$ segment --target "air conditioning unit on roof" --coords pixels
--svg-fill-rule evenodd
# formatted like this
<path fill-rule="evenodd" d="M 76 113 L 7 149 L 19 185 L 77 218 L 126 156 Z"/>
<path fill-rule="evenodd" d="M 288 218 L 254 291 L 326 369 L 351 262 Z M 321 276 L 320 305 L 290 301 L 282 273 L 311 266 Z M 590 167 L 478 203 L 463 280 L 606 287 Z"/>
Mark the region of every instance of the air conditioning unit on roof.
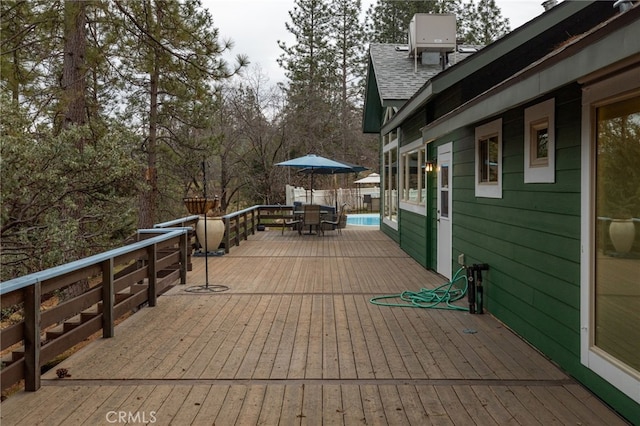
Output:
<path fill-rule="evenodd" d="M 409 24 L 409 56 L 412 57 L 419 55 L 422 51 L 440 52 L 442 53 L 455 51 L 456 43 L 456 16 L 453 14 L 431 14 L 421 13 L 414 15 Z"/>

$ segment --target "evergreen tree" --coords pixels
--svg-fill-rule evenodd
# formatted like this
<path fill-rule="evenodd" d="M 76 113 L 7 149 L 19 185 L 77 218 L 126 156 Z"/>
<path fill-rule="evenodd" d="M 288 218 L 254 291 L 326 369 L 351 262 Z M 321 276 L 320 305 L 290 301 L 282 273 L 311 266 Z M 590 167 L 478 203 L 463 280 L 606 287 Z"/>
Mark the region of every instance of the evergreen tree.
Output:
<path fill-rule="evenodd" d="M 338 111 L 341 123 L 341 131 L 345 129 L 345 125 L 350 122 L 349 117 L 351 111 L 362 103 L 363 88 L 366 60 L 365 35 L 363 26 L 360 22 L 361 0 L 333 0 L 332 6 L 333 14 L 333 35 L 336 60 L 336 70 L 338 86 Z"/>
<path fill-rule="evenodd" d="M 285 26 L 288 31 L 295 36 L 296 41 L 293 46 L 288 46 L 283 42 L 279 41 L 278 43 L 283 52 L 278 60 L 279 65 L 284 68 L 292 86 L 290 90 L 307 94 L 314 92 L 321 93 L 331 87 L 333 75 L 331 71 L 335 58 L 330 47 L 331 41 L 331 30 L 332 16 L 328 0 L 296 0 L 293 10 L 288 13 L 292 22 L 286 22 Z"/>
<path fill-rule="evenodd" d="M 134 230 L 135 215 L 132 199 L 137 190 L 135 176 L 137 169 L 127 148 L 135 143 L 137 137 L 118 123 L 110 123 L 108 128 L 73 125 L 58 132 L 45 125 L 33 127 L 32 114 L 26 108 L 12 106 L 9 97 L 0 94 L 0 136 L 2 140 L 0 156 L 1 181 L 0 194 L 0 239 L 2 243 L 0 254 L 0 280 L 5 280 L 69 262 L 120 245 Z"/>
<path fill-rule="evenodd" d="M 134 230 L 130 218 L 132 194 L 136 191 L 131 175 L 136 169 L 131 161 L 129 149 L 135 137 L 100 115 L 92 105 L 88 75 L 99 76 L 104 62 L 98 59 L 87 37 L 88 15 L 98 10 L 101 3 L 69 0 L 62 2 L 20 1 L 2 2 L 2 84 L 2 157 L 2 208 L 1 223 L 2 249 L 1 256 L 3 277 L 10 277 L 57 265 L 110 248 Z"/>
<path fill-rule="evenodd" d="M 487 45 L 495 41 L 510 32 L 510 26 L 508 18 L 503 18 L 499 7 L 495 4 L 495 0 L 479 0 L 477 4 L 472 0 L 468 1 L 463 9 L 462 16 L 462 25 L 459 25 L 458 32 L 458 38 L 467 44 L 482 45 Z"/>
<path fill-rule="evenodd" d="M 322 153 L 330 140 L 329 135 L 332 124 L 331 103 L 336 86 L 335 51 L 331 46 L 331 28 L 332 18 L 329 0 L 296 0 L 293 10 L 288 13 L 292 21 L 286 23 L 287 30 L 295 36 L 295 44 L 288 46 L 283 41 L 278 43 L 283 52 L 278 60 L 279 65 L 284 68 L 289 81 L 287 92 L 288 118 L 291 123 L 292 137 L 301 141 L 297 151 L 290 154 L 295 155 L 313 152 Z"/>
<path fill-rule="evenodd" d="M 454 13 L 459 16 L 460 10 L 460 0 L 431 0 L 423 1 L 401 0 L 378 0 L 376 4 L 372 4 L 367 11 L 367 31 L 370 42 L 387 43 L 395 43 L 408 44 L 408 34 L 409 22 L 416 13 Z"/>
<path fill-rule="evenodd" d="M 0 2 L 0 79 L 3 93 L 9 93 L 14 106 L 20 105 L 28 109 L 30 114 L 39 122 L 51 120 L 50 113 L 55 104 L 52 100 L 56 98 L 54 93 L 59 86 L 60 75 L 51 70 L 60 70 L 61 66 L 59 41 L 63 39 L 63 3 L 44 0 L 20 1 L 4 1 Z"/>
<path fill-rule="evenodd" d="M 335 129 L 334 144 L 332 156 L 340 160 L 361 164 L 369 152 L 376 152 L 376 138 L 361 133 L 361 122 L 367 59 L 366 29 L 360 19 L 361 11 L 361 0 L 334 0 L 333 4 L 334 18 L 335 23 L 333 23 L 336 54 L 337 58 L 339 84 L 337 88 L 338 102 L 334 108 L 334 115 L 337 125 Z M 332 183 L 344 187 L 349 185 L 348 180 L 354 176 L 342 175 L 335 179 Z M 371 166 L 376 163 L 372 161 Z"/>
<path fill-rule="evenodd" d="M 87 72 L 86 53 L 87 49 L 86 26 L 86 2 L 82 0 L 66 0 L 64 11 L 64 37 L 63 60 L 63 70 L 61 80 L 60 102 L 63 128 L 86 123 L 88 119 L 86 105 L 87 90 L 86 83 Z M 82 150 L 84 146 L 80 145 L 77 149 Z"/>
<path fill-rule="evenodd" d="M 161 149 L 180 143 L 173 126 L 178 123 L 197 128 L 205 128 L 210 111 L 209 106 L 213 97 L 212 82 L 230 77 L 248 62 L 245 57 L 237 57 L 238 63 L 234 70 L 229 70 L 227 64 L 221 58 L 222 53 L 231 47 L 230 43 L 221 44 L 218 39 L 218 30 L 213 25 L 211 15 L 202 8 L 199 1 L 177 2 L 169 0 L 145 0 L 138 2 L 114 1 L 116 12 L 121 16 L 123 24 L 119 39 L 120 47 L 121 71 L 130 86 L 127 112 L 131 123 L 145 123 L 145 143 L 140 153 L 146 162 L 146 170 L 144 174 L 145 190 L 141 192 L 139 207 L 139 227 L 149 227 L 159 219 L 158 208 L 160 201 L 159 169 Z"/>
<path fill-rule="evenodd" d="M 209 14 L 202 10 L 199 2 L 152 1 L 130 2 L 40 1 L 1 1 L 0 6 L 2 32 L 0 57 L 2 100 L 2 164 L 1 257 L 3 278 L 53 266 L 105 249 L 127 237 L 135 225 L 135 200 L 141 171 L 131 159 L 144 158 L 150 183 L 155 181 L 157 165 L 167 168 L 160 185 L 150 184 L 143 193 L 155 195 L 143 198 L 141 226 L 150 226 L 162 212 L 156 209 L 159 202 L 180 197 L 184 176 L 176 173 L 177 164 L 194 167 L 194 158 L 199 159 L 211 152 L 217 140 L 207 129 L 214 109 L 212 84 L 235 73 L 219 58 L 229 44 L 220 45 Z M 177 212 L 167 209 L 166 214 L 173 219 Z M 238 67 L 244 64 L 245 58 L 240 57 Z"/>

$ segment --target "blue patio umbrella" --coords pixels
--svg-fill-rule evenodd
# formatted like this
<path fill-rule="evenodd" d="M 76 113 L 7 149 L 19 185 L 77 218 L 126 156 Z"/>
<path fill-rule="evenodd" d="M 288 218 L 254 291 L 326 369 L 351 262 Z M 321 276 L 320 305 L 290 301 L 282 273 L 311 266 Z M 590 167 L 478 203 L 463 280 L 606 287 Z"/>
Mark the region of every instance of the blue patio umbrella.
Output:
<path fill-rule="evenodd" d="M 276 166 L 286 166 L 300 169 L 300 172 L 305 173 L 309 173 L 311 176 L 311 203 L 313 203 L 313 178 L 314 174 L 326 174 L 349 173 L 355 173 L 366 170 L 368 168 L 348 163 L 334 160 L 313 154 L 308 154 L 308 155 L 278 163 L 276 163 Z"/>

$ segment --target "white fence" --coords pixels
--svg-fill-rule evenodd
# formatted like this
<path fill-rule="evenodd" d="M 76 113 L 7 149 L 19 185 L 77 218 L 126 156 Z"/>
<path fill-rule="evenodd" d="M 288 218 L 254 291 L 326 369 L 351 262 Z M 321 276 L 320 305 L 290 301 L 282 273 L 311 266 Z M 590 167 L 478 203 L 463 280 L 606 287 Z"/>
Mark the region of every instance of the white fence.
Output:
<path fill-rule="evenodd" d="M 351 211 L 358 211 L 365 210 L 378 211 L 379 207 L 380 187 L 376 187 L 348 188 L 342 188 L 326 190 L 313 190 L 313 203 L 332 206 L 336 205 L 339 206 L 346 203 Z M 286 185 L 285 191 L 286 193 L 286 205 L 292 205 L 296 202 L 307 204 L 311 203 L 311 191 L 302 187 L 297 187 Z M 372 200 L 371 206 L 364 203 L 365 195 L 371 196 Z"/>

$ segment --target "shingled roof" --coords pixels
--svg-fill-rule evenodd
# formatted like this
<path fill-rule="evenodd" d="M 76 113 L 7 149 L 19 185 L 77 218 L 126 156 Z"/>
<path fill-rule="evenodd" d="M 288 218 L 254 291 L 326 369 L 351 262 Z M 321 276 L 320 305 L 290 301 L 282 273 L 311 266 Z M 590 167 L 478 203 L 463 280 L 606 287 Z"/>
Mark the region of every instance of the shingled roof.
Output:
<path fill-rule="evenodd" d="M 409 99 L 430 79 L 442 71 L 442 66 L 438 64 L 434 65 L 424 65 L 419 62 L 416 68 L 414 59 L 409 56 L 408 46 L 400 44 L 390 44 L 372 43 L 369 48 L 372 68 L 377 84 L 380 100 L 383 106 L 400 106 Z M 457 63 L 477 51 L 477 46 L 461 46 L 458 50 L 449 55 L 450 66 Z"/>

